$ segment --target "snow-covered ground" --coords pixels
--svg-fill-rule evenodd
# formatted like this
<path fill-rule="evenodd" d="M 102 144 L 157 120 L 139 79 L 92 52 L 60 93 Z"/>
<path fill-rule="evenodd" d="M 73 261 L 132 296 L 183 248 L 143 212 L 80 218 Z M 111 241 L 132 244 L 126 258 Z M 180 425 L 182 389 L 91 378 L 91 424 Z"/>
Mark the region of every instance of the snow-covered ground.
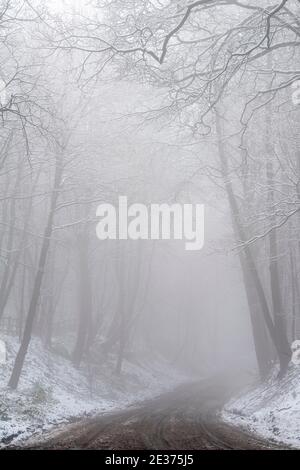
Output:
<path fill-rule="evenodd" d="M 0 340 L 5 341 L 7 349 L 7 360 L 5 364 L 0 364 L 0 448 L 12 443 L 14 444 L 51 428 L 55 425 L 70 421 L 70 419 L 124 407 L 154 396 L 187 380 L 183 375 L 171 368 L 169 364 L 159 356 L 150 364 L 145 357 L 141 363 L 124 361 L 123 370 L 121 376 L 115 375 L 113 363 L 108 362 L 96 370 L 92 371 L 85 365 L 79 370 L 73 367 L 70 361 L 58 355 L 46 351 L 38 339 L 33 339 L 26 359 L 23 371 L 17 391 L 12 391 L 7 388 L 7 384 L 19 345 L 17 338 L 0 335 Z"/>
<path fill-rule="evenodd" d="M 294 447 L 300 449 L 300 366 L 291 366 L 287 375 L 280 382 L 276 377 L 278 371 L 274 371 L 268 380 L 264 383 L 258 386 L 253 386 L 244 394 L 231 400 L 225 407 L 222 413 L 222 419 L 237 426 L 241 426 L 268 439 L 283 443 L 288 446 Z"/>

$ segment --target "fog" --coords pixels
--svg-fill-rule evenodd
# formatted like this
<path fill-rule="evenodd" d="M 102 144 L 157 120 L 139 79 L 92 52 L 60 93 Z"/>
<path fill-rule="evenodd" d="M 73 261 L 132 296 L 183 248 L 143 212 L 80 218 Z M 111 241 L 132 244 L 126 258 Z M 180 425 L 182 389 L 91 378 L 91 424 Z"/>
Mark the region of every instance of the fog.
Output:
<path fill-rule="evenodd" d="M 14 337 L 18 347 L 7 367 L 3 385 L 16 390 L 26 378 L 26 366 L 37 340 L 51 362 L 62 356 L 72 368 L 100 377 L 105 367 L 112 377 L 128 377 L 128 363 L 155 369 L 158 362 L 191 382 L 219 376 L 223 380 L 265 378 L 276 364 L 280 375 L 285 373 L 292 357 L 291 346 L 299 330 L 299 106 L 298 5 L 296 1 L 283 2 L 274 12 L 268 2 L 114 1 L 47 1 L 0 1 L 1 82 L 0 87 L 0 332 L 7 345 Z M 98 206 L 108 203 L 117 209 L 119 197 L 127 197 L 128 205 L 141 204 L 150 209 L 153 204 L 204 206 L 204 241 L 202 249 L 186 250 L 187 239 L 173 236 L 172 216 L 169 239 L 119 239 L 117 235 L 101 241 L 96 232 L 99 219 Z M 116 379 L 107 379 L 113 397 Z"/>

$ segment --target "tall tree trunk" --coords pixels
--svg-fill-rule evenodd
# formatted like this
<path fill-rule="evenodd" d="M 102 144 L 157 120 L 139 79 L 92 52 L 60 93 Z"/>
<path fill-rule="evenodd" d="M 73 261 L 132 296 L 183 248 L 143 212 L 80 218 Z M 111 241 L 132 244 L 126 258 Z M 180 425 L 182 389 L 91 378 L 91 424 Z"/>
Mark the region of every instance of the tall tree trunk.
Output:
<path fill-rule="evenodd" d="M 286 322 L 283 304 L 279 270 L 278 259 L 278 242 L 276 228 L 270 232 L 269 239 L 270 260 L 269 265 L 270 281 L 274 326 L 277 344 L 277 351 L 280 364 L 280 369 L 279 378 L 284 375 L 291 359 L 292 353 L 287 336 Z M 274 150 L 272 144 L 272 135 L 271 137 L 273 107 L 271 100 L 266 104 L 265 117 L 266 149 L 266 172 L 268 192 L 268 199 L 270 206 L 271 215 L 270 220 L 272 226 L 276 225 L 276 217 L 272 215 L 275 207 L 274 184 L 274 175 L 273 162 Z M 272 71 L 272 54 L 267 55 L 267 68 Z"/>
<path fill-rule="evenodd" d="M 17 325 L 19 340 L 21 341 L 23 333 L 24 319 L 25 300 L 25 296 L 26 276 L 26 268 L 25 263 L 22 270 L 21 281 L 20 304 L 17 319 Z"/>
<path fill-rule="evenodd" d="M 76 367 L 79 367 L 86 349 L 92 317 L 92 303 L 91 282 L 88 257 L 88 245 L 87 234 L 83 233 L 78 237 L 79 271 L 79 318 L 77 336 L 75 347 L 73 353 L 73 362 Z"/>
<path fill-rule="evenodd" d="M 269 265 L 270 279 L 271 293 L 273 309 L 274 326 L 276 338 L 278 346 L 277 350 L 280 364 L 280 372 L 279 377 L 283 376 L 286 371 L 291 358 L 292 353 L 287 336 L 285 315 L 284 311 L 281 290 L 281 286 L 279 278 L 278 255 L 278 243 L 276 230 L 275 229 L 270 232 L 269 238 L 270 252 L 270 260 Z M 267 177 L 269 193 L 269 200 L 271 204 L 271 211 L 274 204 L 273 181 L 273 166 L 270 160 L 267 164 Z M 271 217 L 271 223 L 275 223 L 274 217 Z"/>
<path fill-rule="evenodd" d="M 48 218 L 45 229 L 38 264 L 38 268 L 35 279 L 30 303 L 25 325 L 22 341 L 18 352 L 16 358 L 11 376 L 8 384 L 10 388 L 15 389 L 17 388 L 20 377 L 30 342 L 38 305 L 47 257 L 50 245 L 53 226 L 53 223 L 58 196 L 62 173 L 62 162 L 58 161 L 58 157 L 56 156 L 55 172 L 53 190 L 50 202 L 50 207 L 48 215 Z"/>
<path fill-rule="evenodd" d="M 1 288 L 0 301 L 0 321 L 4 313 L 5 308 L 10 296 L 11 291 L 13 287 L 19 264 L 20 259 L 24 249 L 25 249 L 28 238 L 27 230 L 28 230 L 33 203 L 33 196 L 41 171 L 41 167 L 37 174 L 31 190 L 31 196 L 29 200 L 29 204 L 27 209 L 25 212 L 23 233 L 21 235 L 21 240 L 19 246 L 18 251 L 13 263 L 13 266 L 10 272 L 8 272 L 6 281 L 3 292 Z"/>
<path fill-rule="evenodd" d="M 48 313 L 46 317 L 44 337 L 44 343 L 47 348 L 51 350 L 52 344 L 52 339 L 54 328 L 54 324 L 55 314 L 63 293 L 64 284 L 66 279 L 69 267 L 69 259 L 65 266 L 61 279 L 59 280 L 59 284 L 56 291 L 55 292 L 54 286 L 56 276 L 54 274 L 54 264 L 52 270 L 52 280 L 51 280 L 53 291 L 52 290 L 51 300 L 49 304 L 49 308 Z M 53 262 L 55 259 L 55 253 L 53 256 Z M 54 297 L 54 292 L 56 293 Z"/>
<path fill-rule="evenodd" d="M 120 317 L 119 346 L 116 367 L 116 373 L 119 374 L 121 373 L 125 350 L 127 345 L 130 340 L 130 336 L 136 315 L 135 314 L 137 300 L 140 288 L 141 276 L 142 252 L 141 247 L 142 249 L 141 241 L 137 241 L 137 253 L 130 251 L 126 254 L 130 257 L 132 255 L 132 259 L 127 259 L 125 264 L 126 249 L 120 260 L 120 278 L 119 305 Z M 125 289 L 125 281 L 127 281 L 126 288 L 126 292 Z"/>
<path fill-rule="evenodd" d="M 277 342 L 275 335 L 274 327 L 262 284 L 259 278 L 250 248 L 245 244 L 243 251 L 239 250 L 239 256 L 250 315 L 255 350 L 259 371 L 262 378 L 264 378 L 270 369 L 270 356 L 267 347 L 267 342 L 266 327 L 277 351 Z M 220 119 L 216 112 L 216 125 L 218 144 L 218 149 L 221 168 L 231 213 L 232 223 L 236 239 L 240 242 L 246 241 L 246 237 L 244 231 L 240 218 L 239 209 L 230 178 L 222 137 L 223 136 Z M 255 305 L 257 298 L 263 315 L 264 322 L 262 322 L 256 305 Z"/>
<path fill-rule="evenodd" d="M 20 165 L 18 168 L 12 198 L 13 198 L 10 203 L 10 207 L 9 222 L 10 226 L 8 231 L 6 251 L 7 251 L 7 257 L 3 274 L 1 281 L 0 290 L 0 320 L 3 315 L 5 307 L 11 287 L 9 281 L 11 269 L 11 264 L 13 248 L 13 244 L 15 237 L 16 206 L 16 201 L 14 197 L 16 194 L 19 188 L 22 170 Z"/>

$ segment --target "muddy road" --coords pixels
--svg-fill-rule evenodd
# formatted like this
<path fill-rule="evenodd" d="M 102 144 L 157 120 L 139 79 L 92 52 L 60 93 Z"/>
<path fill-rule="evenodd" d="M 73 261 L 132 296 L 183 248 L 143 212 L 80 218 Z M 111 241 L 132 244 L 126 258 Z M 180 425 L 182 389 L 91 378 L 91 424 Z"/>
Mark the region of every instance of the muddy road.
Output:
<path fill-rule="evenodd" d="M 122 411 L 107 413 L 69 425 L 65 425 L 51 432 L 41 441 L 32 442 L 26 448 L 45 449 L 98 449 L 121 450 L 139 450 L 143 449 L 156 450 L 171 450 L 254 449 L 281 449 L 280 445 L 265 441 L 238 428 L 223 422 L 219 416 L 219 412 L 228 397 L 228 391 L 214 382 L 202 382 L 182 386 L 171 392 L 166 393 L 158 397 Z"/>

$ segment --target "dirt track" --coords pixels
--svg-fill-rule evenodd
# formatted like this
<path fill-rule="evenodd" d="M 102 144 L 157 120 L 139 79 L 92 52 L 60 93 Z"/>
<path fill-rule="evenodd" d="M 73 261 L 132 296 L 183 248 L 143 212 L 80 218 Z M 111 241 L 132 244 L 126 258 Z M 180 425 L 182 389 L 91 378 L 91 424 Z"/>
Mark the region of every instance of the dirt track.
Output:
<path fill-rule="evenodd" d="M 30 448 L 47 449 L 109 449 L 114 450 L 149 449 L 153 450 L 168 449 L 176 450 L 217 449 L 279 449 L 284 447 L 263 440 L 246 432 L 222 422 L 218 416 L 218 412 L 224 403 L 224 390 L 215 383 L 202 383 L 185 385 L 171 392 L 166 393 L 155 399 L 147 401 L 135 407 L 131 407 L 125 411 L 108 413 L 70 425 L 64 426 L 49 434 L 46 440 L 30 446 Z"/>

